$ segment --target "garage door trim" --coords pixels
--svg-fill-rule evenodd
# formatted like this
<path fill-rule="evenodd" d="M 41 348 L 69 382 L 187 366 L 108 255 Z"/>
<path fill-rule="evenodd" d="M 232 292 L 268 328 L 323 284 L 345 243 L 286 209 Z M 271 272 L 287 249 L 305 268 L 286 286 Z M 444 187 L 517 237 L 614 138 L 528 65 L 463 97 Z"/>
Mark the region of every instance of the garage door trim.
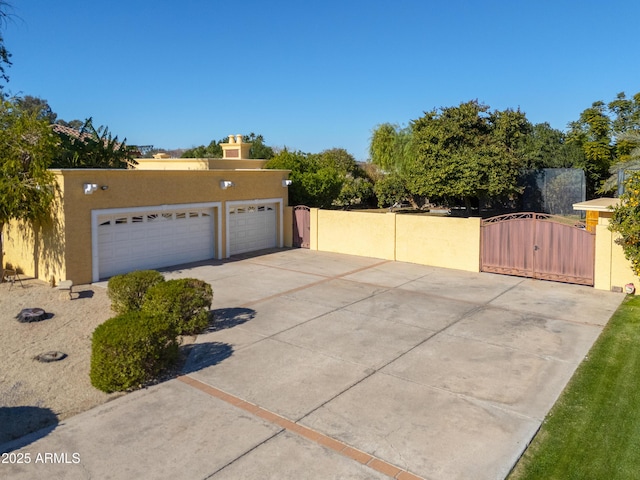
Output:
<path fill-rule="evenodd" d="M 229 230 L 230 220 L 230 213 L 231 209 L 237 206 L 246 205 L 277 204 L 278 210 L 277 220 L 278 224 L 276 230 L 278 233 L 278 239 L 277 244 L 279 248 L 283 248 L 283 224 L 282 220 L 283 216 L 283 198 L 271 198 L 269 199 L 243 200 L 233 201 L 227 201 L 225 206 L 226 208 L 225 212 L 226 238 L 226 257 L 229 258 L 231 249 L 231 238 Z"/>
<path fill-rule="evenodd" d="M 222 238 L 221 217 L 220 213 L 221 207 L 221 202 L 209 202 L 205 203 L 169 204 L 161 205 L 157 205 L 134 207 L 103 209 L 96 209 L 91 211 L 91 230 L 92 252 L 92 282 L 100 281 L 99 248 L 98 224 L 100 216 L 120 214 L 126 215 L 133 213 L 144 212 L 161 213 L 178 209 L 213 208 L 217 213 L 217 221 L 215 225 L 216 232 L 214 233 L 217 245 L 216 258 L 222 258 Z"/>

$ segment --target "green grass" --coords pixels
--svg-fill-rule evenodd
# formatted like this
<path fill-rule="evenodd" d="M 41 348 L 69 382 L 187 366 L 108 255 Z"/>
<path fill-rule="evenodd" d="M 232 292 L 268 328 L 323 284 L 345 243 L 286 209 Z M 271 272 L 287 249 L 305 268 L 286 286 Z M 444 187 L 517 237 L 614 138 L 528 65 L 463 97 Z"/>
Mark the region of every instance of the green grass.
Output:
<path fill-rule="evenodd" d="M 543 423 L 540 430 L 510 476 L 509 480 L 539 479 L 578 480 L 617 479 L 624 480 L 640 478 L 640 297 L 628 297 L 613 316 L 586 358 Z"/>

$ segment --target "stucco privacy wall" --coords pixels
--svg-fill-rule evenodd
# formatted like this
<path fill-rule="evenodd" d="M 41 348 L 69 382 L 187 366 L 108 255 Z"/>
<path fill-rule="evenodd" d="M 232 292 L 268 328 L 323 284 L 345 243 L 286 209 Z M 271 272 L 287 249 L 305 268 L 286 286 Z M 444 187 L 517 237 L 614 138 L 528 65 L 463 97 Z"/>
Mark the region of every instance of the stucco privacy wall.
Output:
<path fill-rule="evenodd" d="M 385 213 L 368 213 L 311 209 L 310 220 L 311 228 L 310 249 L 374 257 L 440 267 L 471 271 L 480 271 L 481 218 L 457 218 Z M 614 242 L 618 236 L 607 229 L 609 213 L 602 214 L 596 227 L 595 266 L 594 288 L 608 291 L 615 287 L 622 287 L 631 282 L 640 290 L 640 278 L 633 274 L 630 263 L 625 257 L 622 247 Z"/>
<path fill-rule="evenodd" d="M 250 159 L 210 159 L 196 158 L 176 159 L 172 158 L 164 159 L 158 159 L 152 158 L 150 159 L 142 158 L 136 160 L 137 164 L 135 170 L 199 170 L 222 169 L 262 169 L 268 160 Z"/>
<path fill-rule="evenodd" d="M 384 214 L 361 212 L 352 212 L 325 210 L 317 210 L 317 250 L 393 260 L 395 256 L 395 214 Z"/>
<path fill-rule="evenodd" d="M 216 211 L 215 225 L 219 225 L 219 217 L 224 215 L 227 201 L 254 201 L 262 199 L 282 199 L 283 206 L 287 205 L 288 194 L 287 187 L 282 187 L 282 180 L 288 178 L 288 171 L 278 170 L 221 170 L 175 171 L 82 169 L 54 171 L 62 193 L 62 205 L 55 215 L 56 228 L 46 237 L 48 243 L 37 249 L 38 255 L 34 255 L 33 240 L 30 245 L 19 244 L 18 239 L 6 249 L 5 261 L 20 266 L 26 275 L 33 276 L 48 281 L 52 273 L 56 280 L 71 279 L 77 284 L 92 282 L 92 210 L 98 210 L 218 202 L 221 206 L 220 211 Z M 226 226 L 223 220 L 216 252 L 226 257 Z M 98 184 L 98 189 L 92 195 L 84 195 L 84 183 Z M 234 182 L 234 187 L 222 189 L 219 183 L 223 180 Z M 278 230 L 278 245 L 283 243 L 282 232 Z M 283 225 L 282 213 L 278 211 L 278 224 Z M 19 225 L 14 221 L 11 225 L 11 234 Z M 43 269 L 43 265 L 53 265 L 49 270 Z M 29 257 L 36 257 L 37 262 L 29 261 Z"/>
<path fill-rule="evenodd" d="M 480 218 L 445 218 L 429 216 L 388 213 L 376 213 L 311 209 L 311 249 L 408 262 L 478 272 L 480 264 Z"/>
<path fill-rule="evenodd" d="M 432 266 L 476 272 L 480 271 L 480 254 L 481 218 L 456 218 L 413 215 L 396 215 L 396 260 Z"/>
<path fill-rule="evenodd" d="M 18 221 L 12 221 L 5 225 L 3 233 L 3 263 L 9 268 L 17 269 L 25 275 L 48 281 L 53 277 L 55 279 L 66 278 L 64 242 L 64 218 L 60 196 L 57 196 L 51 211 L 51 216 L 47 219 L 35 223 Z M 62 193 L 62 185 L 59 192 Z"/>
<path fill-rule="evenodd" d="M 603 290 L 609 290 L 616 287 L 623 288 L 626 284 L 631 283 L 635 284 L 636 289 L 640 289 L 640 278 L 633 274 L 630 261 L 625 258 L 623 248 L 615 242 L 619 235 L 610 231 L 608 227 L 611 214 L 601 212 L 595 230 L 596 234 L 595 255 L 595 270 L 594 287 Z"/>

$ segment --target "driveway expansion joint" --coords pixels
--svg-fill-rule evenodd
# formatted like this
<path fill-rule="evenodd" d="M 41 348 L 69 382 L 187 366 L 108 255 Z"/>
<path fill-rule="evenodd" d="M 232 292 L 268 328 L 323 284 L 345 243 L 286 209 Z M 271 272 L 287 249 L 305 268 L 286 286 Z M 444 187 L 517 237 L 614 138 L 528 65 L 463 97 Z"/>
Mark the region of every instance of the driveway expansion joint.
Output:
<path fill-rule="evenodd" d="M 399 480 L 424 480 L 424 479 L 404 469 L 389 463 L 368 453 L 357 449 L 337 439 L 328 436 L 311 428 L 307 427 L 238 397 L 207 384 L 188 375 L 182 375 L 176 379 L 198 390 L 266 421 L 283 428 L 276 433 L 207 477 L 212 478 L 215 474 L 257 448 L 286 430 L 355 461 L 389 477 Z"/>

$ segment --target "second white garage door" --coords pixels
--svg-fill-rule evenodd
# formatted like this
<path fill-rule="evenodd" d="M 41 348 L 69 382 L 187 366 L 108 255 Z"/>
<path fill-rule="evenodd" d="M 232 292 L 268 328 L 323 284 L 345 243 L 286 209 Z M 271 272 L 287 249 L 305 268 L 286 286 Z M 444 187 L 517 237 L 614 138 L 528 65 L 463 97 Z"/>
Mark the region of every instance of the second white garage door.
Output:
<path fill-rule="evenodd" d="M 135 270 L 157 268 L 213 258 L 215 254 L 214 227 L 214 208 L 187 208 L 163 209 L 129 212 L 118 212 L 97 216 L 98 275 L 100 279 Z"/>
<path fill-rule="evenodd" d="M 239 205 L 229 208 L 227 232 L 229 236 L 229 255 L 254 251 L 267 248 L 272 248 L 277 246 L 277 204 L 253 204 L 251 205 Z"/>

